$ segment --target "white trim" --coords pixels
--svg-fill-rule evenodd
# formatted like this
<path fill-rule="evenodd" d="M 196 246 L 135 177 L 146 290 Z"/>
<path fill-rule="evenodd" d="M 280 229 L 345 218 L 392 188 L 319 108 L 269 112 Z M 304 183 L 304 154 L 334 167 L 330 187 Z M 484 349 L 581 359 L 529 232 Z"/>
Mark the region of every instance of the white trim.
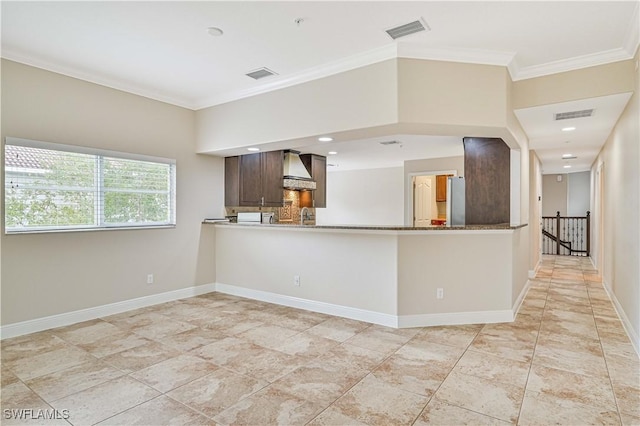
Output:
<path fill-rule="evenodd" d="M 531 286 L 531 281 L 527 280 L 527 281 L 521 292 L 518 296 L 513 305 L 512 310 L 513 316 L 513 320 L 514 320 Z"/>
<path fill-rule="evenodd" d="M 398 49 L 397 58 L 404 58 L 443 61 L 490 65 L 506 66 L 512 61 L 516 54 L 512 52 L 504 52 L 478 49 L 449 47 L 443 48 L 403 42 L 398 42 Z"/>
<path fill-rule="evenodd" d="M 205 284 L 142 297 L 85 309 L 50 316 L 1 326 L 0 329 L 0 339 L 4 339 L 23 335 L 95 319 L 153 305 L 196 296 L 208 293 L 215 291 L 215 284 Z"/>
<path fill-rule="evenodd" d="M 479 324 L 513 322 L 513 311 L 509 310 L 501 310 L 499 311 L 460 312 L 455 313 L 421 314 L 413 315 L 402 315 L 398 317 L 398 328 L 423 327 L 429 326 L 450 325 Z"/>
<path fill-rule="evenodd" d="M 539 259 L 533 270 L 529 270 L 528 273 L 528 278 L 531 279 L 535 278 L 536 275 L 539 269 L 541 264 L 541 260 Z"/>
<path fill-rule="evenodd" d="M 382 313 L 346 306 L 316 301 L 252 289 L 220 283 L 216 283 L 215 287 L 218 292 L 285 306 L 347 318 L 372 323 L 389 327 L 398 328 L 398 317 L 394 315 Z"/>
<path fill-rule="evenodd" d="M 622 323 L 624 329 L 632 344 L 636 353 L 640 358 L 640 336 L 635 332 L 631 322 L 627 316 L 624 310 L 618 300 L 615 294 L 608 283 L 603 278 L 603 286 L 613 304 L 618 316 Z"/>
<path fill-rule="evenodd" d="M 625 38 L 623 44 L 625 50 L 633 57 L 640 43 L 640 2 L 637 2 L 628 28 L 627 29 Z"/>

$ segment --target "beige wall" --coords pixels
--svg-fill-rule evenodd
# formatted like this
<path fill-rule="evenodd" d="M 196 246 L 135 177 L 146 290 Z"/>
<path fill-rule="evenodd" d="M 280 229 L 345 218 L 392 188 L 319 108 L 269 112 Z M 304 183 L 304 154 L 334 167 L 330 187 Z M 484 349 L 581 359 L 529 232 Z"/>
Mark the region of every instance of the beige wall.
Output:
<path fill-rule="evenodd" d="M 308 137 L 356 129 L 380 126 L 397 122 L 397 66 L 395 59 L 378 63 L 302 84 L 196 111 L 196 124 L 197 152 L 205 152 Z"/>
<path fill-rule="evenodd" d="M 402 206 L 404 202 L 403 195 L 403 167 L 398 167 L 387 168 L 344 171 L 332 171 L 327 174 L 327 208 L 316 209 L 316 222 L 320 225 L 340 224 L 365 225 L 402 225 L 404 220 Z"/>
<path fill-rule="evenodd" d="M 634 91 L 633 72 L 635 64 L 633 60 L 628 60 L 603 65 L 565 72 L 542 77 L 521 80 L 514 83 L 512 94 L 512 108 L 517 109 L 603 96 Z"/>
<path fill-rule="evenodd" d="M 542 212 L 543 216 L 555 216 L 559 210 L 561 216 L 567 216 L 567 174 L 550 174 L 548 175 L 543 175 L 542 182 Z M 557 182 L 557 176 L 561 176 L 561 181 Z"/>
<path fill-rule="evenodd" d="M 540 226 L 542 214 L 542 171 L 541 162 L 534 151 L 530 151 L 529 182 L 529 216 L 530 246 L 529 271 L 535 271 L 540 260 L 541 250 L 541 226 Z"/>
<path fill-rule="evenodd" d="M 209 216 L 219 216 L 223 210 L 223 163 L 221 158 L 195 155 L 194 112 L 181 108 L 9 61 L 2 60 L 2 139 L 9 136 L 177 159 L 177 227 L 170 229 L 95 231 L 1 236 L 3 249 L 1 263 L 2 289 L 2 325 L 9 324 L 213 282 L 215 278 L 213 229 L 201 226 L 202 218 Z M 145 276 L 150 273 L 155 274 L 155 284 L 147 285 Z"/>
<path fill-rule="evenodd" d="M 634 72 L 634 93 L 621 117 L 593 165 L 592 171 L 594 175 L 600 167 L 604 181 L 602 206 L 594 206 L 595 211 L 602 207 L 603 246 L 600 252 L 604 258 L 597 262 L 602 268 L 604 284 L 610 288 L 622 311 L 621 315 L 635 344 L 636 350 L 640 348 L 640 264 L 640 201 L 640 119 L 640 70 Z M 636 52 L 635 60 L 639 61 L 639 53 Z"/>

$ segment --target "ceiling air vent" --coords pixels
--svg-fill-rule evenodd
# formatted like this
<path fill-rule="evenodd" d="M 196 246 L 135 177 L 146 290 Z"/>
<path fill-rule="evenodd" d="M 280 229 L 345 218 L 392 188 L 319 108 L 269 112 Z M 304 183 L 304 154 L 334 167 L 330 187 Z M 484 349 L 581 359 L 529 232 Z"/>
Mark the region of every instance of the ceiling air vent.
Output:
<path fill-rule="evenodd" d="M 585 110 L 567 112 L 557 113 L 555 115 L 555 121 L 570 119 L 587 117 L 591 117 L 593 115 L 594 109 L 589 109 Z"/>
<path fill-rule="evenodd" d="M 378 142 L 382 145 L 388 146 L 393 145 L 401 145 L 401 142 L 393 140 L 394 141 L 390 141 Z"/>
<path fill-rule="evenodd" d="M 277 75 L 278 74 L 274 72 L 265 67 L 264 67 L 257 70 L 247 73 L 246 75 L 256 80 L 275 75 Z"/>
<path fill-rule="evenodd" d="M 422 18 L 415 21 L 402 25 L 386 30 L 386 32 L 393 40 L 403 37 L 422 31 L 431 30 Z"/>

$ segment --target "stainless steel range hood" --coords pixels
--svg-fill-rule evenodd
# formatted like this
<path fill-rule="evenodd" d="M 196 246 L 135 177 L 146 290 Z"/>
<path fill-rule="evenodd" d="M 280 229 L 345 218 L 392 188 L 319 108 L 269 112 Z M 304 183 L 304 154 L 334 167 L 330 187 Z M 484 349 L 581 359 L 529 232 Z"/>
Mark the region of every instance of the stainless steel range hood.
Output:
<path fill-rule="evenodd" d="M 316 190 L 316 182 L 313 181 L 309 173 L 299 157 L 299 151 L 289 150 L 284 152 L 283 183 L 283 187 L 286 189 L 299 190 Z"/>

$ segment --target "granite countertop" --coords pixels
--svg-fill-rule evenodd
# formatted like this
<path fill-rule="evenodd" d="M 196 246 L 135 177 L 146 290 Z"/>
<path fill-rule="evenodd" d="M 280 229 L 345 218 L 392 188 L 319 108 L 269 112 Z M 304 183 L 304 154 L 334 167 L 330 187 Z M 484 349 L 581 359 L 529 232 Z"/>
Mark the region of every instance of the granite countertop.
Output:
<path fill-rule="evenodd" d="M 512 225 L 508 224 L 477 225 L 455 226 L 434 226 L 424 227 L 402 226 L 366 225 L 321 225 L 285 223 L 267 224 L 255 224 L 235 223 L 215 221 L 210 221 L 204 220 L 203 224 L 214 224 L 224 226 L 250 227 L 293 228 L 320 229 L 355 230 L 401 231 L 441 231 L 464 230 L 513 230 L 525 227 L 527 224 Z"/>

